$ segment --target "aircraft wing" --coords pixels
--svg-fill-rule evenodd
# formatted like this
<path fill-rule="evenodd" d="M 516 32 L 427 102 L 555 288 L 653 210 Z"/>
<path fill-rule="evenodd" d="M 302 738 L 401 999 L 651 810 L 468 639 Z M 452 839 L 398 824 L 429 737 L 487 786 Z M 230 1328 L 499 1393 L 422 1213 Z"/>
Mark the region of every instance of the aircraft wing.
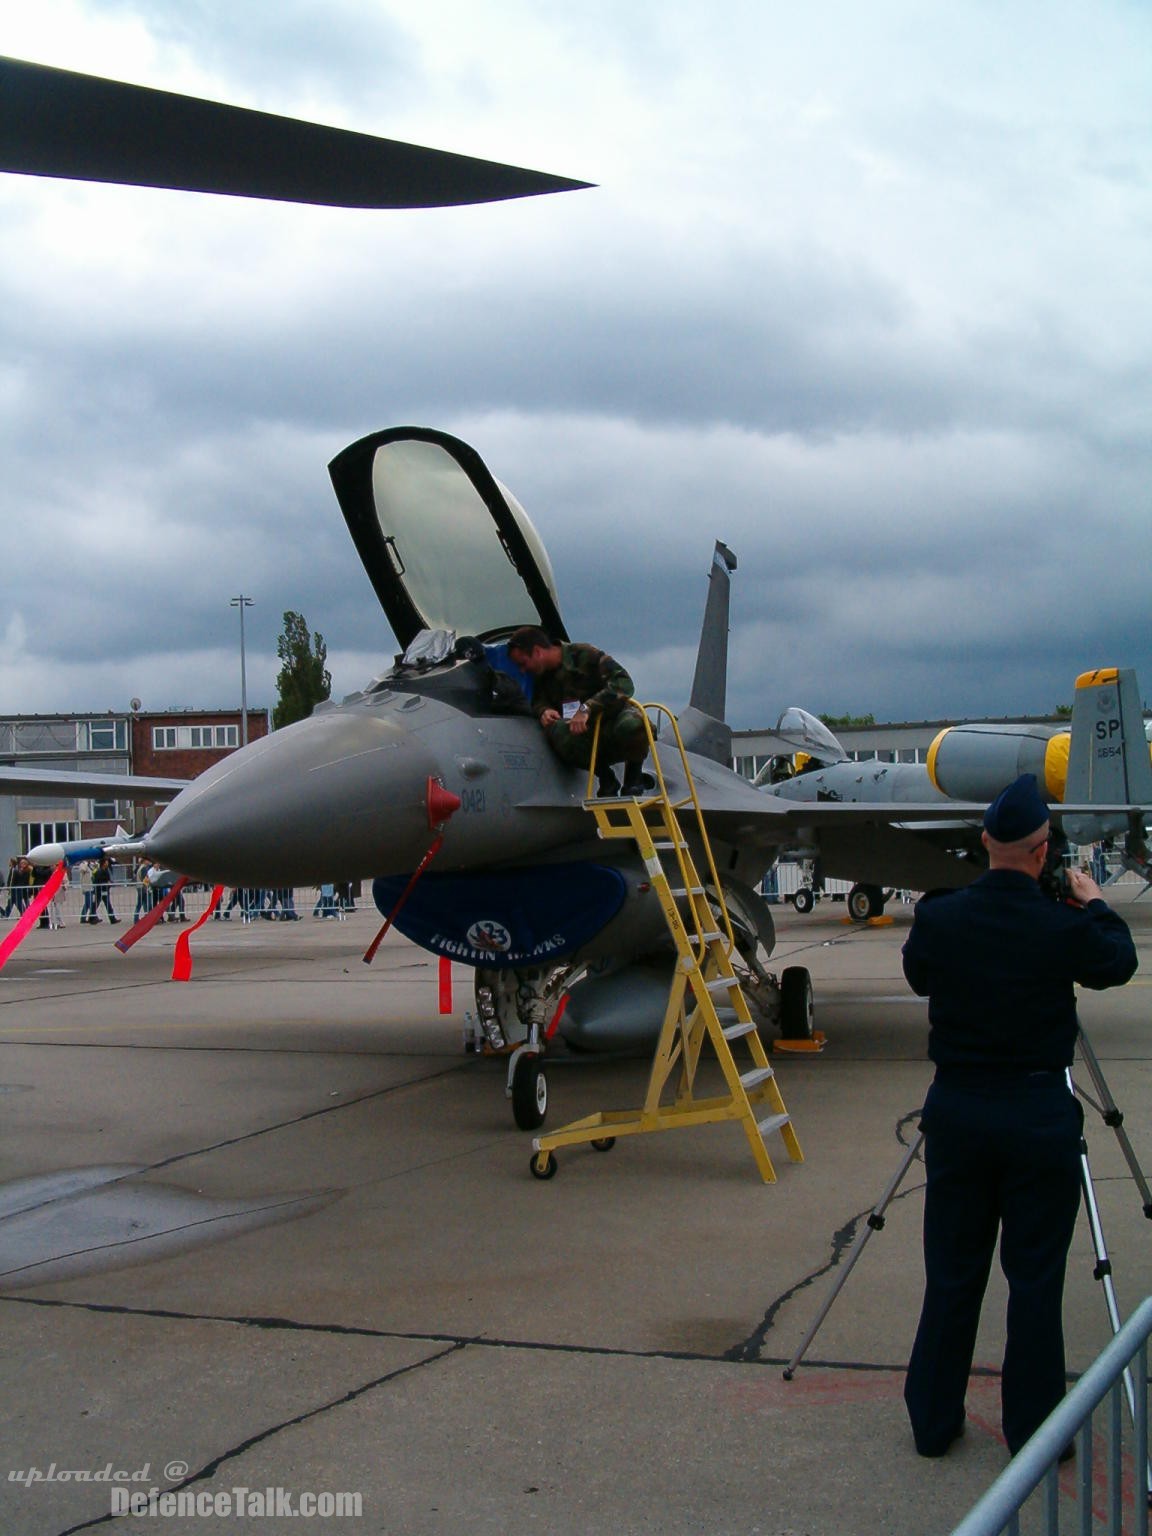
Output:
<path fill-rule="evenodd" d="M 88 773 L 60 768 L 24 768 L 11 765 L 0 767 L 0 796 L 47 796 L 59 793 L 71 798 L 93 795 L 118 799 L 156 802 L 173 798 L 188 784 L 187 780 L 108 773 Z"/>
<path fill-rule="evenodd" d="M 523 197 L 587 187 L 587 183 L 449 152 L 9 58 L 0 58 L 0 171 L 343 207 L 398 208 L 450 206 Z"/>

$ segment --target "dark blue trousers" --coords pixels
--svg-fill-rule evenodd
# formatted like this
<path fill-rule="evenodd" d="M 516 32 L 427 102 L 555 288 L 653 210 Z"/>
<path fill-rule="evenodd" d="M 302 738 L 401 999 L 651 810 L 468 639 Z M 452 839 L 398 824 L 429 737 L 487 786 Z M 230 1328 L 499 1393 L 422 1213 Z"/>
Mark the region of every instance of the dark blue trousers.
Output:
<path fill-rule="evenodd" d="M 1017 1452 L 1065 1395 L 1062 1301 L 1066 1262 L 1079 1208 L 1083 1111 L 1060 1073 L 994 1076 L 941 1073 L 928 1092 L 922 1121 L 927 1178 L 924 1221 L 925 1298 L 905 1384 L 905 1398 L 918 1450 L 927 1454 L 941 1454 L 960 1426 L 983 1298 L 999 1232 L 1001 1266 L 1008 1283 L 1007 1334 L 1002 1373 L 1002 1426 L 1011 1453 Z"/>

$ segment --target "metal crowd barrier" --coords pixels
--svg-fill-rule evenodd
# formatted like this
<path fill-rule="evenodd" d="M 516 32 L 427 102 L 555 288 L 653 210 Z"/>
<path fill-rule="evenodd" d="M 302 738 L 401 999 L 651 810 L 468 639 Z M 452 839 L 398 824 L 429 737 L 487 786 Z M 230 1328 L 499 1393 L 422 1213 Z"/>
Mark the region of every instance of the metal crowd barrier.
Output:
<path fill-rule="evenodd" d="M 1076 1448 L 1074 1525 L 1065 1526 L 1083 1536 L 1102 1531 L 1111 1536 L 1149 1536 L 1148 1340 L 1152 1330 L 1152 1300 L 1150 1296 L 1140 1305 L 1054 1411 L 953 1532 L 951 1536 L 1019 1536 L 1021 1511 L 1036 1490 L 1043 1487 L 1040 1530 L 1047 1536 L 1060 1536 L 1059 1455 L 1073 1440 Z M 1107 1398 L 1107 1421 L 1102 1508 L 1093 1506 L 1096 1495 L 1092 1413 Z M 1130 1402 L 1133 1432 L 1130 1477 L 1124 1477 L 1122 1400 L 1126 1373 L 1135 1361 L 1135 1383 Z"/>

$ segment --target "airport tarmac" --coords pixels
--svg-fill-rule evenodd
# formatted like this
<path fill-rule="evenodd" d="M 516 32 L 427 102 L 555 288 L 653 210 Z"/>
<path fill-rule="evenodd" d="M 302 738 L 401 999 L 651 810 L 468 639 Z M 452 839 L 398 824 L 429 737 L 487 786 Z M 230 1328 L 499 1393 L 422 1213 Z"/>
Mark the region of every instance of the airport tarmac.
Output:
<path fill-rule="evenodd" d="M 107 927 L 33 933 L 0 976 L 0 1317 L 6 1370 L 0 1393 L 0 1532 L 13 1536 L 104 1530 L 432 1533 L 761 1533 L 765 1536 L 947 1533 L 1008 1461 L 997 1424 L 1004 1285 L 994 1274 L 983 1318 L 965 1437 L 939 1462 L 915 1456 L 900 1393 L 921 1294 L 922 1165 L 914 1164 L 791 1383 L 781 1379 L 853 1237 L 905 1156 L 928 1081 L 925 1004 L 907 992 L 898 958 L 912 908 L 894 905 L 887 926 L 847 925 L 843 906 L 826 901 L 807 917 L 779 907 L 776 964 L 811 968 L 824 1053 L 777 1057 L 778 1080 L 806 1156 L 792 1165 L 776 1140 L 777 1183 L 761 1183 L 741 1129 L 725 1124 L 621 1140 L 609 1154 L 571 1148 L 548 1183 L 530 1177 L 530 1138 L 513 1127 L 500 1064 L 464 1055 L 460 1043 L 471 973 L 455 969 L 455 1013 L 439 1015 L 436 960 L 391 936 L 369 969 L 360 958 L 379 921 L 367 910 L 339 922 L 209 924 L 193 938 L 194 977 L 187 985 L 168 981 L 177 928 L 161 927 L 123 958 Z M 1131 882 L 1110 894 L 1134 927 L 1143 969 L 1125 990 L 1083 995 L 1080 1010 L 1142 1168 L 1152 1168 L 1152 899 Z M 1152 1231 L 1113 1132 L 1088 1110 L 1088 1152 L 1123 1315 L 1152 1291 Z M 575 1058 L 551 1066 L 549 1129 L 598 1109 L 631 1109 L 643 1101 L 646 1063 Z M 1070 1260 L 1066 1313 L 1070 1371 L 1082 1371 L 1111 1331 L 1083 1217 Z M 195 1516 L 111 1515 L 112 1498 L 155 1488 L 197 1495 Z M 341 1494 L 361 1513 L 287 1517 L 309 1497 Z"/>

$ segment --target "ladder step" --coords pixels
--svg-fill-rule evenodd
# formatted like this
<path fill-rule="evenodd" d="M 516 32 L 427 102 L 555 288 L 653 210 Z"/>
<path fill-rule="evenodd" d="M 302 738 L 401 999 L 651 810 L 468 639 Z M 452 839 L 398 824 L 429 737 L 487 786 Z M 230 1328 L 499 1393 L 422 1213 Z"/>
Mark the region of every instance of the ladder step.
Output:
<path fill-rule="evenodd" d="M 772 1133 L 790 1123 L 790 1116 L 786 1113 L 780 1113 L 768 1117 L 757 1123 L 757 1128 L 762 1137 Z"/>
<path fill-rule="evenodd" d="M 699 896 L 704 894 L 704 886 L 694 886 L 692 887 L 669 887 L 669 892 L 673 897 L 678 898 L 690 895 Z"/>
<path fill-rule="evenodd" d="M 722 940 L 724 936 L 720 930 L 712 930 L 710 931 L 703 931 L 699 936 L 703 942 L 710 943 Z"/>
<path fill-rule="evenodd" d="M 706 989 L 710 994 L 731 991 L 739 987 L 739 982 L 736 976 L 730 977 L 719 977 L 706 982 Z"/>
<path fill-rule="evenodd" d="M 660 851 L 667 851 L 686 848 L 687 844 L 683 841 L 654 840 L 652 845 L 655 850 Z"/>
<path fill-rule="evenodd" d="M 746 1092 L 755 1088 L 774 1077 L 774 1072 L 771 1066 L 756 1068 L 741 1075 L 740 1081 Z"/>
<path fill-rule="evenodd" d="M 722 1032 L 725 1039 L 731 1041 L 745 1036 L 754 1031 L 757 1025 L 751 1020 L 745 1020 L 723 1028 Z"/>

